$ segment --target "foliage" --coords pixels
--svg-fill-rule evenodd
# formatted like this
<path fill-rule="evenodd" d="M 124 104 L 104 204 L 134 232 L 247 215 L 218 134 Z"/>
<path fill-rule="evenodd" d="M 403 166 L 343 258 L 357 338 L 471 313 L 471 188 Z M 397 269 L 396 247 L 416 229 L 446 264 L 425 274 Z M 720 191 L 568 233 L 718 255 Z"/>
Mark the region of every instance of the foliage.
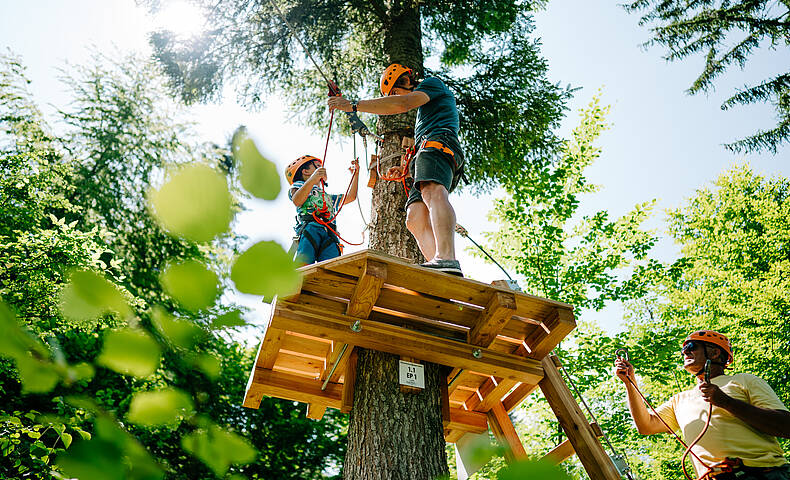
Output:
<path fill-rule="evenodd" d="M 780 49 L 790 47 L 790 4 L 786 1 L 751 0 L 721 2 L 710 0 L 690 2 L 683 0 L 632 0 L 624 6 L 631 12 L 641 12 L 640 25 L 652 25 L 653 38 L 646 45 L 662 45 L 668 49 L 667 60 L 681 60 L 698 53 L 705 53 L 705 65 L 702 72 L 688 90 L 691 94 L 713 90 L 715 79 L 732 66 L 745 67 L 751 54 L 758 49 Z M 758 132 L 746 138 L 726 145 L 728 149 L 738 152 L 749 152 L 763 150 L 776 153 L 778 147 L 790 139 L 790 72 L 785 71 L 763 81 L 757 85 L 748 86 L 730 97 L 721 107 L 726 110 L 735 106 L 764 102 L 773 104 L 776 108 L 778 124 L 772 129 Z"/>
<path fill-rule="evenodd" d="M 383 1 L 319 2 L 304 0 L 278 7 L 285 16 L 285 22 L 271 2 L 252 4 L 235 0 L 200 2 L 211 29 L 192 39 L 180 39 L 169 32 L 155 32 L 150 39 L 158 58 L 170 77 L 172 86 L 186 103 L 218 98 L 224 84 L 231 81 L 239 88 L 241 97 L 252 106 L 262 103 L 271 91 L 284 95 L 302 120 L 315 126 L 326 126 L 325 84 L 316 68 L 309 62 L 294 36 L 298 37 L 331 80 L 336 81 L 350 97 L 377 95 L 380 72 L 389 62 L 407 63 L 421 74 L 437 75 L 455 91 L 462 120 L 461 135 L 468 163 L 467 174 L 476 189 L 488 190 L 497 182 L 507 182 L 512 171 L 527 168 L 531 163 L 545 160 L 559 143 L 553 132 L 564 112 L 570 90 L 548 82 L 546 62 L 539 55 L 539 42 L 530 38 L 533 28 L 529 11 L 543 3 L 502 0 L 487 3 L 434 0 L 423 2 Z M 423 56 L 437 60 L 440 68 L 429 71 L 423 67 Z M 148 1 L 156 8 L 158 1 Z"/>
<path fill-rule="evenodd" d="M 23 67 L 17 59 L 4 57 L 0 63 L 0 208 L 0 293 L 5 303 L 0 302 L 0 379 L 1 477 L 6 478 L 64 476 L 90 478 L 211 478 L 230 472 L 237 478 L 322 478 L 326 465 L 336 465 L 341 454 L 339 416 L 318 424 L 302 417 L 293 402 L 265 401 L 261 410 L 241 409 L 241 393 L 255 353 L 223 338 L 222 329 L 245 324 L 233 306 L 220 303 L 219 288 L 230 284 L 227 276 L 237 240 L 228 234 L 229 220 L 198 245 L 164 229 L 150 215 L 146 192 L 171 188 L 178 198 L 195 189 L 194 183 L 169 185 L 166 169 L 180 164 L 182 171 L 215 171 L 211 148 L 183 142 L 189 136 L 183 125 L 173 123 L 155 68 L 139 60 L 114 62 L 99 57 L 91 68 L 76 68 L 77 75 L 66 78 L 76 98 L 71 111 L 60 113 L 70 129 L 62 135 L 52 134 L 27 93 Z M 212 217 L 231 218 L 238 207 L 230 200 L 216 212 L 204 210 L 203 225 L 212 225 Z M 180 266 L 202 271 L 202 287 L 191 290 Z M 293 265 L 282 264 L 266 272 L 271 276 L 293 277 Z M 236 195 L 237 180 L 217 174 L 225 190 Z"/>
<path fill-rule="evenodd" d="M 525 291 L 571 304 L 579 308 L 601 309 L 607 301 L 639 297 L 644 290 L 643 278 L 658 266 L 647 260 L 647 254 L 656 240 L 650 233 L 641 229 L 641 225 L 650 213 L 652 202 L 641 204 L 619 219 L 610 220 L 608 212 L 602 211 L 576 219 L 581 195 L 595 191 L 597 187 L 587 183 L 583 170 L 601 154 L 594 142 L 605 127 L 604 119 L 609 107 L 601 107 L 597 96 L 581 114 L 581 122 L 565 145 L 557 163 L 519 172 L 506 189 L 507 196 L 497 200 L 490 216 L 503 227 L 496 232 L 486 234 L 490 250 L 523 277 Z M 620 279 L 620 270 L 628 267 L 635 269 L 633 278 Z"/>

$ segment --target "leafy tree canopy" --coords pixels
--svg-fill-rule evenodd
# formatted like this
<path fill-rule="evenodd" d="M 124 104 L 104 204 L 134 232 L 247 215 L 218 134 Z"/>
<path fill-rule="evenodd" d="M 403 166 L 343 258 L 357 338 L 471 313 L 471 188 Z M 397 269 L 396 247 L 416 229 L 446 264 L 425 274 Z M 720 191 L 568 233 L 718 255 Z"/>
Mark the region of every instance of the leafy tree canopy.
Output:
<path fill-rule="evenodd" d="M 698 53 L 705 53 L 705 67 L 689 89 L 692 94 L 713 90 L 715 79 L 732 66 L 745 67 L 751 54 L 757 49 L 786 49 L 790 44 L 790 4 L 787 0 L 773 1 L 766 0 L 726 1 L 706 0 L 689 2 L 685 0 L 633 0 L 624 6 L 629 12 L 641 12 L 640 25 L 650 25 L 654 37 L 646 45 L 661 45 L 668 49 L 667 60 L 680 60 Z M 773 129 L 759 131 L 749 137 L 724 145 L 734 152 L 751 152 L 763 150 L 776 153 L 778 147 L 790 139 L 790 71 L 785 71 L 763 81 L 757 85 L 748 86 L 734 94 L 721 105 L 724 111 L 738 105 L 747 105 L 760 102 L 766 102 L 774 105 L 777 113 L 777 124 Z"/>

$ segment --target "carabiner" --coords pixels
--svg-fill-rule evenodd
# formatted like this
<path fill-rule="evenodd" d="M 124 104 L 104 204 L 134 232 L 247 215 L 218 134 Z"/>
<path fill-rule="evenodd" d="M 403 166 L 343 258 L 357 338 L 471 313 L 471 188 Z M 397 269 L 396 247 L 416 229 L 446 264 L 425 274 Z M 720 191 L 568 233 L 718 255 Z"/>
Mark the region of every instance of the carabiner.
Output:
<path fill-rule="evenodd" d="M 627 348 L 620 348 L 615 351 L 615 355 L 617 359 L 623 359 L 628 362 L 629 361 L 629 357 Z"/>

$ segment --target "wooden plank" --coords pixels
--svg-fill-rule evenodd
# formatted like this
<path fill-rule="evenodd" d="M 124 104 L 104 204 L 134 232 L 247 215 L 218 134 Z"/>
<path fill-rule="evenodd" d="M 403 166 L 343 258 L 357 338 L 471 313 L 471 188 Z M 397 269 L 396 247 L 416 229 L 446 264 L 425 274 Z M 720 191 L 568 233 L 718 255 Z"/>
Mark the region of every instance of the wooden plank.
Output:
<path fill-rule="evenodd" d="M 516 354 L 524 354 L 531 358 L 542 359 L 547 355 L 575 328 L 576 323 L 571 309 L 557 308 L 554 312 L 544 323 L 549 332 L 547 332 L 542 328 L 536 329 L 533 334 L 523 341 L 529 346 L 529 351 L 522 346 L 516 350 Z"/>
<path fill-rule="evenodd" d="M 567 439 L 546 454 L 541 460 L 546 461 L 552 464 L 557 465 L 566 460 L 575 454 L 575 451 L 570 441 Z M 593 422 L 589 424 L 595 436 L 599 438 L 603 436 L 603 432 L 598 424 Z"/>
<path fill-rule="evenodd" d="M 451 418 L 449 395 L 448 391 L 447 382 L 441 382 L 439 387 L 440 391 L 440 402 L 442 413 L 443 426 L 446 429 L 450 422 Z"/>
<path fill-rule="evenodd" d="M 327 407 L 328 406 L 314 403 L 308 405 L 306 417 L 312 419 L 317 420 L 321 420 L 326 412 Z"/>
<path fill-rule="evenodd" d="M 468 369 L 495 376 L 519 381 L 535 383 L 543 376 L 540 364 L 536 360 L 507 355 L 487 349 L 383 324 L 370 320 L 362 320 L 362 331 L 354 332 L 349 328 L 358 318 L 324 312 L 301 305 L 283 301 L 278 303 L 273 322 L 273 326 L 286 330 L 292 330 L 335 340 L 353 345 L 403 356 L 411 356 L 425 361 Z"/>
<path fill-rule="evenodd" d="M 285 332 L 286 334 L 283 338 L 279 349 L 281 353 L 285 353 L 310 359 L 324 362 L 331 348 L 331 342 L 321 339 L 293 332 Z"/>
<path fill-rule="evenodd" d="M 521 383 L 509 394 L 501 401 L 507 412 L 511 412 L 515 408 L 521 404 L 528 395 L 538 388 L 537 383 Z"/>
<path fill-rule="evenodd" d="M 470 331 L 468 337 L 468 343 L 475 345 L 486 347 L 490 346 L 502 330 L 515 312 L 516 308 L 516 301 L 514 293 L 495 291 L 475 326 Z"/>
<path fill-rule="evenodd" d="M 448 424 L 445 428 L 451 430 L 457 430 L 465 432 L 480 433 L 487 431 L 488 427 L 488 420 L 485 413 L 467 411 L 461 408 L 450 408 L 450 420 Z"/>
<path fill-rule="evenodd" d="M 255 395 L 263 395 L 310 404 L 321 404 L 331 408 L 340 409 L 341 405 L 342 384 L 330 382 L 325 390 L 321 390 L 322 381 L 313 380 L 298 376 L 256 367 L 251 380 L 254 395 L 249 398 L 250 405 L 256 401 Z M 244 406 L 250 406 L 246 400 Z M 261 398 L 257 398 L 258 406 Z"/>
<path fill-rule="evenodd" d="M 490 427 L 495 437 L 505 449 L 505 455 L 507 462 L 512 463 L 521 460 L 526 459 L 527 455 L 509 416 L 501 402 L 499 402 L 490 409 L 487 414 Z"/>
<path fill-rule="evenodd" d="M 516 386 L 517 382 L 513 381 L 494 377 L 490 377 L 485 384 L 480 387 L 480 391 L 483 398 L 481 401 L 467 404 L 468 408 L 479 411 L 487 412 L 496 405 L 500 404 L 503 398 Z"/>
<path fill-rule="evenodd" d="M 382 287 L 387 278 L 387 264 L 373 260 L 368 260 L 350 299 L 346 315 L 354 317 L 367 318 L 375 305 Z"/>
<path fill-rule="evenodd" d="M 561 463 L 575 454 L 575 452 L 572 445 L 568 439 L 566 439 L 545 455 L 541 460 L 556 465 Z"/>
<path fill-rule="evenodd" d="M 280 351 L 276 362 L 271 370 L 283 371 L 315 379 L 319 379 L 324 367 L 324 359 L 317 360 Z"/>
<path fill-rule="evenodd" d="M 350 413 L 353 407 L 354 395 L 357 371 L 358 349 L 354 348 L 347 354 L 348 360 L 345 366 L 343 387 L 342 392 L 341 407 L 340 409 L 342 413 Z"/>
<path fill-rule="evenodd" d="M 445 439 L 446 443 L 457 443 L 460 438 L 468 432 L 457 430 L 449 430 L 445 429 Z"/>
<path fill-rule="evenodd" d="M 591 480 L 620 480 L 620 476 L 612 461 L 604 450 L 564 381 L 558 369 L 548 356 L 541 361 L 545 374 L 539 385 L 548 402 Z"/>

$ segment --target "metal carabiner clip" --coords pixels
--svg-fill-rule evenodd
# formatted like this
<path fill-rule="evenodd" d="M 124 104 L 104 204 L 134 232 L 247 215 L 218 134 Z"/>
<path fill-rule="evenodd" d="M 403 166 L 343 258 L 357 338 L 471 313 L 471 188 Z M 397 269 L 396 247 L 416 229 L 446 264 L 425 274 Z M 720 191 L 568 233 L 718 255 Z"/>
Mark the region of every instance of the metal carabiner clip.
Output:
<path fill-rule="evenodd" d="M 615 351 L 615 355 L 617 359 L 623 359 L 628 362 L 629 361 L 629 357 L 627 348 L 620 348 Z"/>

